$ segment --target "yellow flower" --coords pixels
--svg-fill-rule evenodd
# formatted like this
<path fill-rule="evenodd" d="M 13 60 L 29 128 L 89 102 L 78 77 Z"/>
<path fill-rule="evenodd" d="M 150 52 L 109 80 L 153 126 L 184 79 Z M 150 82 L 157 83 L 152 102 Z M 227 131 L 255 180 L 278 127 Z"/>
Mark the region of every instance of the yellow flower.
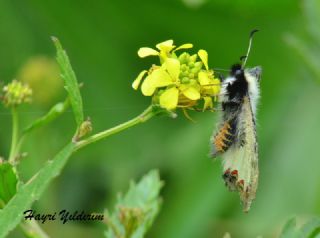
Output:
<path fill-rule="evenodd" d="M 143 95 L 148 96 L 153 96 L 153 103 L 158 104 L 163 108 L 169 110 L 173 110 L 178 107 L 185 108 L 190 108 L 195 107 L 200 99 L 204 99 L 203 109 L 213 108 L 213 102 L 211 97 L 216 96 L 219 92 L 221 86 L 217 85 L 221 82 L 213 77 L 213 71 L 208 69 L 208 53 L 204 50 L 199 50 L 197 54 L 191 55 L 186 52 L 184 52 L 178 56 L 175 54 L 175 50 L 192 48 L 192 44 L 185 44 L 177 48 L 176 49 L 171 40 L 170 40 L 157 44 L 156 48 L 160 51 L 145 47 L 139 49 L 138 54 L 140 57 L 144 57 L 152 55 L 156 55 L 160 57 L 161 66 L 154 65 L 148 70 L 143 70 L 133 82 L 132 86 L 136 91 L 141 83 L 141 90 Z M 198 57 L 202 61 L 196 61 Z"/>
<path fill-rule="evenodd" d="M 149 76 L 146 77 L 142 84 L 141 88 L 143 95 L 148 96 L 154 95 L 155 89 L 168 86 L 161 94 L 159 100 L 160 106 L 169 110 L 177 108 L 179 95 L 182 94 L 187 98 L 191 100 L 198 100 L 200 97 L 200 87 L 198 87 L 197 83 L 193 82 L 182 84 L 179 77 L 180 71 L 180 63 L 178 59 L 171 58 L 167 58 L 161 67 L 152 71 Z"/>

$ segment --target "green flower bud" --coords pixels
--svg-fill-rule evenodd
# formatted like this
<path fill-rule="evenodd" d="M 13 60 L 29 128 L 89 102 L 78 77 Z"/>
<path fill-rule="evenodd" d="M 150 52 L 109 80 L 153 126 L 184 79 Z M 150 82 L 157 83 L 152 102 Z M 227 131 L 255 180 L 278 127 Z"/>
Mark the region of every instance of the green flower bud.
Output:
<path fill-rule="evenodd" d="M 189 73 L 188 77 L 191 79 L 195 78 L 195 74 L 193 73 Z"/>
<path fill-rule="evenodd" d="M 191 80 L 187 77 L 183 77 L 181 80 L 182 83 L 185 84 L 189 83 L 190 81 Z"/>
<path fill-rule="evenodd" d="M 187 63 L 189 59 L 190 55 L 186 52 L 185 52 L 181 54 L 178 58 L 181 63 L 182 64 Z"/>
<path fill-rule="evenodd" d="M 193 68 L 189 71 L 195 75 L 197 75 L 200 71 L 200 69 L 199 69 L 195 67 Z"/>
<path fill-rule="evenodd" d="M 189 62 L 195 63 L 197 58 L 197 55 L 195 54 L 189 57 Z"/>
<path fill-rule="evenodd" d="M 193 85 L 198 85 L 198 84 L 197 80 L 193 79 L 190 79 L 190 84 Z"/>
<path fill-rule="evenodd" d="M 194 67 L 195 68 L 199 70 L 202 68 L 203 64 L 202 62 L 195 62 Z"/>
<path fill-rule="evenodd" d="M 180 78 L 187 77 L 189 74 L 189 72 L 187 71 L 183 72 L 181 72 L 179 76 Z"/>
<path fill-rule="evenodd" d="M 194 62 L 189 62 L 188 64 L 189 68 L 193 68 L 194 66 Z"/>
<path fill-rule="evenodd" d="M 182 64 L 180 68 L 181 71 L 187 71 L 188 70 L 188 66 L 186 64 Z"/>

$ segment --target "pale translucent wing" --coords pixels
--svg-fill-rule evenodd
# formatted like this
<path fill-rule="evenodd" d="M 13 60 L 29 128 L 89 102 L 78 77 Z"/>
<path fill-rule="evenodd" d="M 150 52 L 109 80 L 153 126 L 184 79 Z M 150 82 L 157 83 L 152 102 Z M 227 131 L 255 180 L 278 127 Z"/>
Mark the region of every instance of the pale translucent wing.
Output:
<path fill-rule="evenodd" d="M 238 120 L 237 131 L 237 143 L 233 146 L 225 153 L 222 155 L 224 163 L 224 172 L 225 170 L 224 178 L 227 186 L 233 191 L 238 191 L 242 202 L 244 211 L 248 211 L 250 209 L 251 203 L 254 200 L 257 188 L 258 180 L 258 149 L 256 137 L 255 120 L 252 111 L 249 97 L 245 97 Z"/>

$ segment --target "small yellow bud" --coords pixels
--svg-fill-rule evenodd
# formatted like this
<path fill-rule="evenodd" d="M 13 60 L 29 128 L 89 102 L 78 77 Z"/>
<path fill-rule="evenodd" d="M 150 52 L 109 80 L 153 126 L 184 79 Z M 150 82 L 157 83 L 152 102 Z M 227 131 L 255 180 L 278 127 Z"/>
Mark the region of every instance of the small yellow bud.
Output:
<path fill-rule="evenodd" d="M 24 84 L 16 80 L 13 80 L 12 82 L 3 87 L 3 90 L 4 94 L 2 99 L 5 106 L 10 107 L 18 106 L 19 105 L 23 103 L 29 103 L 31 102 L 32 90 L 27 84 Z"/>
<path fill-rule="evenodd" d="M 193 68 L 189 71 L 195 75 L 197 75 L 200 71 L 200 69 L 199 69 L 195 67 Z"/>
<path fill-rule="evenodd" d="M 181 80 L 182 83 L 185 84 L 190 82 L 189 78 L 187 77 L 183 77 Z"/>
<path fill-rule="evenodd" d="M 193 68 L 194 66 L 194 62 L 190 61 L 189 62 L 188 64 L 189 68 Z"/>
<path fill-rule="evenodd" d="M 182 53 L 179 57 L 180 58 L 178 58 L 181 63 L 182 64 L 186 64 L 188 62 L 190 55 L 186 52 Z"/>
<path fill-rule="evenodd" d="M 186 64 L 182 64 L 180 69 L 182 70 L 180 71 L 187 71 L 188 70 L 188 66 Z"/>
<path fill-rule="evenodd" d="M 193 79 L 195 76 L 195 74 L 193 73 L 189 73 L 188 77 L 191 79 Z"/>
<path fill-rule="evenodd" d="M 202 62 L 195 62 L 194 64 L 194 68 L 198 69 L 199 71 L 201 69 L 203 65 Z"/>
<path fill-rule="evenodd" d="M 189 57 L 189 62 L 195 63 L 197 58 L 197 55 L 195 54 Z"/>

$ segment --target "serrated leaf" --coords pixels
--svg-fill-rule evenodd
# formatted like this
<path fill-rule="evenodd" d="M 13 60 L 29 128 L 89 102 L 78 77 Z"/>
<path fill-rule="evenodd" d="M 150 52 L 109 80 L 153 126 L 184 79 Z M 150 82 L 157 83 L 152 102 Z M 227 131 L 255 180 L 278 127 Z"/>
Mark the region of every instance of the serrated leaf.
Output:
<path fill-rule="evenodd" d="M 115 210 L 111 217 L 108 217 L 109 228 L 105 234 L 107 238 L 118 238 L 119 236 L 130 238 L 142 238 L 151 226 L 155 218 L 159 211 L 161 202 L 159 195 L 160 190 L 163 185 L 162 181 L 160 179 L 158 171 L 151 171 L 141 179 L 138 185 L 131 181 L 130 188 L 124 197 L 120 196 L 118 199 Z"/>
<path fill-rule="evenodd" d="M 69 99 L 67 99 L 63 102 L 61 102 L 56 104 L 50 109 L 48 113 L 36 120 L 30 125 L 23 130 L 23 132 L 24 134 L 29 132 L 36 128 L 43 126 L 50 123 L 51 122 L 57 118 L 66 111 L 66 110 L 69 106 Z"/>
<path fill-rule="evenodd" d="M 2 162 L 4 163 L 0 163 L 0 200 L 1 200 L 5 203 L 9 202 L 10 199 L 16 194 L 17 188 L 18 178 L 16 172 L 15 172 L 13 167 L 10 163 L 6 162 Z"/>
<path fill-rule="evenodd" d="M 13 229 L 18 225 L 21 220 L 23 216 L 23 211 L 30 209 L 34 201 L 40 198 L 40 197 L 51 181 L 59 174 L 71 155 L 75 146 L 76 145 L 72 143 L 70 143 L 62 149 L 54 158 L 46 163 L 38 173 L 34 176 L 25 184 L 21 186 L 16 194 L 0 212 L 0 237 L 4 237 Z"/>
<path fill-rule="evenodd" d="M 71 104 L 74 114 L 77 125 L 78 129 L 82 123 L 84 119 L 83 110 L 83 105 L 78 83 L 76 77 L 76 76 L 72 68 L 68 57 L 66 52 L 62 47 L 59 41 L 56 37 L 52 37 L 52 39 L 55 45 L 57 51 L 57 55 L 56 58 L 61 70 L 61 75 L 64 81 L 65 88 L 68 92 Z"/>

